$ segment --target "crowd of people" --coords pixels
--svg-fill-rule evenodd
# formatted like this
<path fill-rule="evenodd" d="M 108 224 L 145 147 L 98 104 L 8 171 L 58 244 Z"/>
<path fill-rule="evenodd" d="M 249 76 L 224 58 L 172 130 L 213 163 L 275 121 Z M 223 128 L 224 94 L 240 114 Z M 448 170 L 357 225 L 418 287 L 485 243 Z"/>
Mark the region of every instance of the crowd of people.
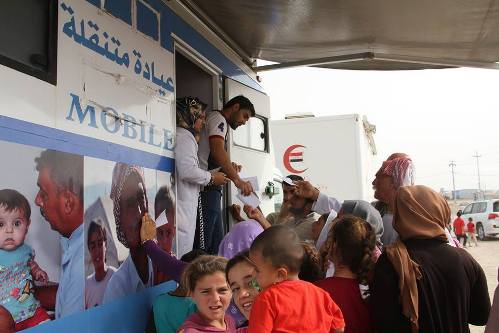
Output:
<path fill-rule="evenodd" d="M 225 235 L 222 219 L 223 186 L 232 181 L 243 196 L 254 192 L 251 183 L 239 177 L 242 166 L 230 160 L 226 145 L 228 131 L 244 124 L 255 115 L 255 109 L 248 97 L 236 96 L 225 104 L 221 111 L 206 112 L 206 104 L 195 97 L 178 98 L 176 106 L 177 130 L 175 153 L 177 195 L 174 199 L 167 186 L 159 188 L 154 201 L 154 215 L 150 216 L 143 168 L 118 162 L 114 165 L 110 195 L 118 241 L 129 250 L 129 255 L 117 269 L 106 264 L 106 248 L 109 237 L 103 225 L 96 220 L 89 223 L 85 240 L 95 270 L 84 280 L 82 248 L 74 242 L 83 242 L 83 184 L 80 158 L 69 166 L 49 150 L 36 160 L 39 191 L 35 201 L 43 216 L 62 237 L 64 253 L 59 284 L 47 292 L 50 297 L 21 290 L 0 308 L 0 331 L 32 326 L 49 319 L 43 307 L 51 302 L 57 319 L 82 308 L 83 292 L 86 308 L 109 302 L 168 280 L 177 281 L 177 288 L 156 298 L 152 310 L 151 329 L 161 333 L 230 332 L 345 332 L 349 333 L 392 332 L 469 332 L 469 324 L 487 326 L 486 332 L 499 332 L 499 290 L 491 307 L 485 275 L 479 264 L 461 245 L 460 240 L 466 241 L 466 232 L 474 235 L 473 221 L 464 222 L 459 216 L 454 223 L 454 236 L 448 227 L 451 220 L 450 207 L 442 196 L 426 186 L 415 184 L 415 164 L 407 154 L 395 153 L 387 158 L 374 176 L 375 202 L 332 198 L 298 175 L 289 175 L 282 180 L 283 201 L 280 211 L 265 216 L 259 207 L 232 205 L 231 212 L 236 222 Z M 0 189 L 0 255 L 38 282 L 47 280 L 47 276 L 34 259 L 34 252 L 24 242 L 30 223 L 30 206 L 21 193 Z M 157 226 L 162 213 L 169 223 Z M 68 177 L 56 175 L 64 167 Z M 172 246 L 176 228 L 176 255 Z"/>
<path fill-rule="evenodd" d="M 176 152 L 183 155 L 177 162 L 178 206 L 185 200 L 190 207 L 177 207 L 179 211 L 186 209 L 185 222 L 178 219 L 179 231 L 189 235 L 187 243 L 180 245 L 182 258 L 178 259 L 158 247 L 154 220 L 146 214 L 142 220 L 141 239 L 149 257 L 159 268 L 179 283 L 177 290 L 158 296 L 153 307 L 156 332 L 367 332 L 469 332 L 468 324 L 487 326 L 487 332 L 497 332 L 497 304 L 491 309 L 485 275 L 479 264 L 460 245 L 448 228 L 451 217 L 449 205 L 441 195 L 424 185 L 415 185 L 413 160 L 406 154 L 396 153 L 388 157 L 374 176 L 375 202 L 371 203 L 361 200 L 341 200 L 327 196 L 299 175 L 288 175 L 282 181 L 283 201 L 281 210 L 266 216 L 256 207 L 234 205 L 231 209 L 232 215 L 237 222 L 225 236 L 221 233 L 220 202 L 222 195 L 221 187 L 230 180 L 246 195 L 254 190 L 237 175 L 242 167 L 230 161 L 224 145 L 228 125 L 235 129 L 255 113 L 252 103 L 241 95 L 227 103 L 222 111 L 210 113 L 205 121 L 204 104 L 196 98 L 182 98 L 177 102 L 178 134 Z"/>

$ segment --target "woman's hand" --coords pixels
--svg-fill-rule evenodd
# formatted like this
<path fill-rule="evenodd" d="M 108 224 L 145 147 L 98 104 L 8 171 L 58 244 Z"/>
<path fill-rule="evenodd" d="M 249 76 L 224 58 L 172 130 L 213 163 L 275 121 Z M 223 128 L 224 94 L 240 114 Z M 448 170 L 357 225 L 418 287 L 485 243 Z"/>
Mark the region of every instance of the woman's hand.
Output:
<path fill-rule="evenodd" d="M 154 220 L 152 219 L 148 213 L 145 213 L 143 217 L 142 218 L 142 223 L 140 232 L 141 242 L 142 244 L 149 240 L 157 239 L 156 238 L 156 224 Z"/>
<path fill-rule="evenodd" d="M 221 172 L 216 172 L 212 173 L 212 180 L 213 184 L 218 186 L 223 185 L 225 185 L 229 180 L 229 178 L 227 178 L 225 173 Z"/>

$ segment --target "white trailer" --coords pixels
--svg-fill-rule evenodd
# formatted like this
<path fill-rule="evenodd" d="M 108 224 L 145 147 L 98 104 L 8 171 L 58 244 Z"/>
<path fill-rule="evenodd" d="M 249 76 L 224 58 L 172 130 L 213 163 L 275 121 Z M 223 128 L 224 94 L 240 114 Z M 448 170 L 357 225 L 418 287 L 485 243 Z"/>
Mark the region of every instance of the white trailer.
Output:
<path fill-rule="evenodd" d="M 271 128 L 276 165 L 283 175 L 294 174 L 302 176 L 316 186 L 323 192 L 340 199 L 363 199 L 369 201 L 373 199 L 373 192 L 371 183 L 375 172 L 374 158 L 376 154 L 376 148 L 373 136 L 376 127 L 369 124 L 366 118 L 356 114 L 334 116 L 297 118 L 272 121 Z"/>

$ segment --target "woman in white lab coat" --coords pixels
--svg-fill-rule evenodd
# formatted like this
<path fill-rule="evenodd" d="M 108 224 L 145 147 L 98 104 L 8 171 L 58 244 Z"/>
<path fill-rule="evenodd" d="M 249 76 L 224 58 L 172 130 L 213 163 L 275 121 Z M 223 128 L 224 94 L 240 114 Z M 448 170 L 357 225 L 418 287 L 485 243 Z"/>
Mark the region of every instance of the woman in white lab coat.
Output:
<path fill-rule="evenodd" d="M 199 135 L 204 125 L 206 104 L 195 97 L 183 97 L 177 99 L 176 106 L 176 117 L 177 121 L 176 136 L 176 143 L 174 151 L 175 155 L 177 190 L 177 232 L 178 246 L 177 253 L 179 257 L 192 250 L 195 235 L 199 193 L 202 186 L 213 185 L 222 185 L 230 181 L 223 172 L 215 172 L 211 173 L 199 167 L 198 155 L 198 145 Z"/>

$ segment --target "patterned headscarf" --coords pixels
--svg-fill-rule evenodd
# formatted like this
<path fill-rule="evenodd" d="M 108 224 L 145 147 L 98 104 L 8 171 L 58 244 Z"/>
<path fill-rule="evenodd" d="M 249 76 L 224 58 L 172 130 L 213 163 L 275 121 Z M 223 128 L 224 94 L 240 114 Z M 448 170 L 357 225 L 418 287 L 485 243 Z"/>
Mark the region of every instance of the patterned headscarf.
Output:
<path fill-rule="evenodd" d="M 395 188 L 398 188 L 402 186 L 407 186 L 414 185 L 415 179 L 415 169 L 413 161 L 407 155 L 405 156 L 399 157 L 384 161 L 381 167 L 376 174 L 377 175 L 383 174 L 391 177 Z"/>
<path fill-rule="evenodd" d="M 120 201 L 123 188 L 129 176 L 135 173 L 139 178 L 145 191 L 146 189 L 144 178 L 144 171 L 142 167 L 138 166 L 130 165 L 119 162 L 117 162 L 113 170 L 113 174 L 112 181 L 110 197 L 113 201 L 113 212 L 115 220 L 116 227 L 116 231 L 118 239 L 125 247 L 129 248 L 125 235 L 122 229 L 120 218 Z M 148 206 L 147 196 L 145 192 L 146 207 Z"/>
<path fill-rule="evenodd" d="M 196 97 L 189 96 L 187 97 L 181 97 L 176 100 L 176 114 L 177 126 L 181 127 L 188 130 L 195 135 L 193 127 L 197 119 L 198 119 L 204 115 L 207 104 L 203 102 Z"/>

